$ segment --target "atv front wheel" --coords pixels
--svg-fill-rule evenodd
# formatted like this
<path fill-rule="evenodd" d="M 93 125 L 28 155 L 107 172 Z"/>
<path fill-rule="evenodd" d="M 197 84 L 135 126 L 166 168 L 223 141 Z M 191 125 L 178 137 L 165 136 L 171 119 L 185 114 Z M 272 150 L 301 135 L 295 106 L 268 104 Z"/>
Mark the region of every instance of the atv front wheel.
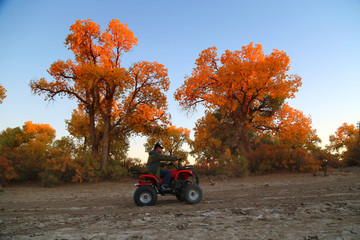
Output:
<path fill-rule="evenodd" d="M 202 199 L 202 191 L 198 184 L 191 183 L 191 184 L 186 185 L 183 192 L 183 196 L 185 201 L 189 204 L 195 204 L 199 203 Z"/>
<path fill-rule="evenodd" d="M 157 200 L 157 195 L 156 191 L 153 187 L 149 186 L 141 186 L 135 191 L 134 196 L 134 201 L 137 206 L 154 206 Z"/>

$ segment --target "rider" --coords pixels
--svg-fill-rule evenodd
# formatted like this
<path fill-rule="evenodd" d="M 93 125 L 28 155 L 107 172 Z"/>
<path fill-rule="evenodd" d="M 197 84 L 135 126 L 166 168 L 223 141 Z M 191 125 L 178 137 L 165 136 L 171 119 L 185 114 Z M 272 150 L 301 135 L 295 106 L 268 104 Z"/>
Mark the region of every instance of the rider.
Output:
<path fill-rule="evenodd" d="M 162 155 L 162 150 L 163 148 L 160 143 L 156 143 L 153 150 L 149 152 L 149 155 L 147 164 L 146 169 L 154 175 L 159 179 L 164 176 L 164 180 L 162 186 L 159 188 L 163 191 L 170 190 L 169 187 L 171 176 L 171 172 L 170 170 L 160 169 L 160 161 L 174 161 L 179 160 L 179 158 L 171 156 Z"/>

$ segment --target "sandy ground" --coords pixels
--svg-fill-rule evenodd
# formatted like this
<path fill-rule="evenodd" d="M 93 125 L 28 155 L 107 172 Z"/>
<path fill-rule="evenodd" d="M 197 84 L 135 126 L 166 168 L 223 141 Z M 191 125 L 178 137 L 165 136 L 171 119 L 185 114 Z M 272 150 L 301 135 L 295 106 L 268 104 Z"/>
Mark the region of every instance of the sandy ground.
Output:
<path fill-rule="evenodd" d="M 203 201 L 198 205 L 189 205 L 177 201 L 174 196 L 159 196 L 156 206 L 148 207 L 136 207 L 133 201 L 135 179 L 129 179 L 118 182 L 107 182 L 91 184 L 64 185 L 53 188 L 43 188 L 36 184 L 14 185 L 8 186 L 0 194 L 0 239 L 139 239 L 347 239 L 360 239 L 360 168 L 349 168 L 332 172 L 327 177 L 301 173 L 272 174 L 264 176 L 252 176 L 238 179 L 216 178 L 211 179 L 215 184 L 211 185 L 207 178 L 202 178 L 200 184 L 203 190 Z"/>

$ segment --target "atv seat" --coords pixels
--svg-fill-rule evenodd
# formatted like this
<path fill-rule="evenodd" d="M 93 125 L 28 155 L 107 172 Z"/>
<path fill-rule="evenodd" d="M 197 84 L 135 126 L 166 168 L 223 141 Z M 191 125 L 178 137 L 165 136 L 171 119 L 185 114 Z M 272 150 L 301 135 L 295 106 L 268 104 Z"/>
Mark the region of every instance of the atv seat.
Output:
<path fill-rule="evenodd" d="M 133 174 L 135 179 L 140 178 L 138 177 L 145 174 L 149 174 L 154 175 L 148 171 L 143 171 L 136 169 L 132 169 L 130 170 L 131 174 Z"/>

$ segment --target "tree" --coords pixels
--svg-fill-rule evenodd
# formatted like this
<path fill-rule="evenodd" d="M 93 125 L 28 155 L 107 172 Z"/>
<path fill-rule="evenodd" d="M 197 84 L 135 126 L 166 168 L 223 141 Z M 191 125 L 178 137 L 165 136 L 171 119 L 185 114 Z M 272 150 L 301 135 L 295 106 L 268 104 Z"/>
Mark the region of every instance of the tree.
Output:
<path fill-rule="evenodd" d="M 64 61 L 60 60 L 53 63 L 48 71 L 54 79 L 51 83 L 43 78 L 37 81 L 32 80 L 30 84 L 33 94 L 45 94 L 45 100 L 50 100 L 57 96 L 68 96 L 71 100 L 75 98 L 88 116 L 89 124 L 89 135 L 93 158 L 97 158 L 101 141 L 101 168 L 105 170 L 112 136 L 122 137 L 124 142 L 131 133 L 145 133 L 160 122 L 167 122 L 168 114 L 166 114 L 167 102 L 164 92 L 169 89 L 169 81 L 166 67 L 156 62 L 137 62 L 127 69 L 121 66 L 121 58 L 124 52 L 129 51 L 138 42 L 129 27 L 116 19 L 111 20 L 105 32 L 101 33 L 100 26 L 90 20 L 78 21 L 70 27 L 71 32 L 66 39 L 65 45 L 75 54 L 75 62 L 71 60 Z M 96 130 L 96 125 L 102 125 L 103 130 L 98 134 Z M 97 115 L 101 120 L 97 123 Z"/>
<path fill-rule="evenodd" d="M 194 141 L 191 142 L 192 152 L 193 155 L 196 156 L 196 162 L 199 163 L 205 162 L 209 163 L 218 159 L 222 153 L 224 144 L 226 144 L 224 140 L 223 130 L 224 130 L 221 126 L 221 115 L 207 111 L 205 114 L 205 116 L 198 120 L 194 129 Z"/>
<path fill-rule="evenodd" d="M 3 131 L 0 135 L 0 154 L 5 158 L 11 162 L 11 168 L 12 166 L 21 179 L 32 179 L 37 178 L 40 171 L 41 171 L 42 165 L 47 160 L 51 145 L 55 137 L 55 130 L 48 124 L 36 124 L 29 121 L 24 123 L 22 128 L 18 127 L 13 129 L 9 128 Z"/>
<path fill-rule="evenodd" d="M 316 163 L 308 150 L 316 150 L 316 145 L 320 140 L 316 134 L 316 131 L 311 128 L 311 118 L 304 116 L 302 112 L 284 104 L 280 110 L 273 115 L 272 121 L 267 123 L 272 129 L 264 131 L 258 130 L 251 132 L 251 147 L 252 151 L 246 154 L 246 160 L 241 154 L 231 153 L 229 146 L 233 146 L 231 141 L 233 132 L 227 122 L 232 120 L 224 118 L 219 110 L 212 112 L 207 112 L 204 117 L 197 121 L 194 134 L 195 138 L 192 145 L 193 153 L 196 157 L 196 162 L 203 167 L 210 164 L 215 164 L 219 167 L 216 172 L 234 176 L 244 174 L 244 167 L 249 167 L 250 171 L 261 173 L 275 169 L 289 169 L 302 171 L 313 169 Z"/>
<path fill-rule="evenodd" d="M 237 152 L 231 152 L 233 133 L 232 129 L 229 129 L 228 120 L 222 116 L 221 110 L 219 109 L 212 111 L 207 111 L 204 117 L 198 120 L 196 124 L 194 135 L 195 138 L 191 145 L 192 149 L 192 153 L 196 158 L 197 165 L 204 174 L 218 174 L 230 176 L 242 176 L 246 174 L 248 162 L 245 157 Z"/>
<path fill-rule="evenodd" d="M 329 136 L 330 145 L 328 147 L 338 152 L 343 150 L 347 150 L 348 147 L 359 139 L 359 129 L 356 129 L 354 125 L 352 124 L 347 124 L 345 121 L 335 132 L 335 134 Z"/>
<path fill-rule="evenodd" d="M 2 104 L 4 99 L 7 97 L 6 94 L 7 90 L 1 85 L 0 86 L 0 104 Z"/>
<path fill-rule="evenodd" d="M 281 143 L 285 144 L 292 148 L 311 148 L 318 143 L 322 141 L 320 139 L 317 135 L 315 130 L 311 128 L 312 121 L 310 116 L 308 117 L 303 114 L 300 110 L 295 109 L 291 107 L 287 104 L 284 104 L 282 108 L 276 113 L 274 117 L 277 131 L 274 131 L 275 135 Z"/>
<path fill-rule="evenodd" d="M 343 123 L 336 131 L 334 135 L 330 135 L 329 139 L 330 143 L 328 148 L 340 154 L 341 158 L 345 163 L 345 165 L 353 166 L 354 165 L 360 165 L 360 123 L 358 129 L 352 124 Z"/>
<path fill-rule="evenodd" d="M 93 158 L 97 158 L 100 138 L 96 135 L 95 130 L 96 94 L 97 83 L 87 78 L 88 70 L 91 64 L 96 65 L 100 62 L 99 57 L 101 50 L 97 43 L 102 42 L 100 38 L 100 26 L 90 20 L 84 21 L 78 20 L 70 29 L 73 33 L 66 38 L 65 45 L 74 52 L 76 61 L 69 60 L 65 61 L 59 60 L 53 63 L 48 70 L 48 72 L 55 80 L 49 83 L 44 77 L 37 81 L 33 80 L 30 83 L 31 90 L 35 94 L 45 94 L 45 100 L 52 100 L 57 96 L 61 97 L 66 96 L 71 99 L 76 99 L 80 105 L 84 108 L 89 117 L 89 126 L 90 142 L 92 149 L 92 154 Z"/>
<path fill-rule="evenodd" d="M 2 156 L 0 156 L 0 186 L 3 185 L 4 185 L 9 181 L 18 178 L 18 177 L 17 173 L 16 173 L 11 161 L 6 158 Z"/>
<path fill-rule="evenodd" d="M 251 43 L 243 47 L 241 51 L 232 51 L 226 50 L 219 60 L 217 56 L 216 47 L 209 48 L 201 52 L 199 57 L 196 61 L 196 66 L 193 70 L 191 76 L 186 76 L 184 84 L 176 91 L 175 96 L 176 99 L 184 109 L 189 110 L 194 109 L 198 104 L 202 104 L 211 111 L 218 110 L 226 120 L 228 126 L 222 129 L 231 129 L 232 133 L 229 147 L 232 153 L 241 152 L 245 154 L 250 151 L 250 141 L 249 139 L 253 131 L 264 131 L 274 128 L 271 125 L 273 116 L 281 107 L 286 98 L 293 98 L 301 85 L 301 78 L 297 75 L 291 75 L 287 73 L 290 67 L 290 60 L 286 53 L 275 49 L 270 55 L 265 55 L 260 44 L 255 44 Z"/>
<path fill-rule="evenodd" d="M 85 150 L 89 147 L 92 147 L 90 146 L 89 137 L 89 117 L 86 113 L 82 108 L 81 105 L 78 109 L 74 109 L 71 116 L 71 119 L 67 120 L 65 120 L 66 126 L 69 133 L 76 141 L 81 149 Z M 95 126 L 96 137 L 100 135 L 99 131 L 97 126 Z"/>
<path fill-rule="evenodd" d="M 152 135 L 147 139 L 147 143 L 144 144 L 146 151 L 151 151 L 156 143 L 160 142 L 165 149 L 165 154 L 180 157 L 186 160 L 188 153 L 182 149 L 183 145 L 190 142 L 190 130 L 181 127 L 177 128 L 176 126 L 172 125 L 167 127 L 166 127 L 161 130 L 157 133 Z"/>

